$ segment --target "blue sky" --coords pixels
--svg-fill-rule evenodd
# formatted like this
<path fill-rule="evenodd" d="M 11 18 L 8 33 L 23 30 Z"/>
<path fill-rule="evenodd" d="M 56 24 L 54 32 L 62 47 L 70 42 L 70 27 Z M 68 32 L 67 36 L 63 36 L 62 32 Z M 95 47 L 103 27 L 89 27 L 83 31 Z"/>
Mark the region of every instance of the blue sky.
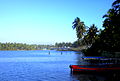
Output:
<path fill-rule="evenodd" d="M 0 42 L 15 42 L 19 43 L 36 44 L 53 44 L 56 42 L 75 42 L 73 41 L 77 40 L 76 35 L 76 31 L 72 29 L 72 23 L 76 17 L 78 17 L 83 21 L 85 22 L 85 25 L 89 26 L 93 24 L 95 24 L 98 28 L 102 28 L 102 24 L 103 20 L 102 16 L 107 12 L 110 7 L 111 9 L 111 5 L 114 0 L 0 0 Z"/>

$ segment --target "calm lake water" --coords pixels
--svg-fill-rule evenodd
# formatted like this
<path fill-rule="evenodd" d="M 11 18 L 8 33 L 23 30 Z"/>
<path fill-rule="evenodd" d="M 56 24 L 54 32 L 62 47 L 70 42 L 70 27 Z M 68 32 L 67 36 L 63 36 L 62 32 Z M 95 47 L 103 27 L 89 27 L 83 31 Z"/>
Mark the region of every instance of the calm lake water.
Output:
<path fill-rule="evenodd" d="M 47 50 L 41 51 L 37 50 L 39 51 L 35 50 L 37 51 L 0 51 L 0 81 L 109 81 L 109 79 L 112 80 L 108 77 L 111 77 L 115 75 L 103 76 L 99 75 L 81 74 L 76 74 L 74 75 L 70 73 L 69 65 L 76 64 L 85 64 L 85 62 L 81 59 L 82 55 L 82 53 L 78 54 L 75 53 L 77 52 L 69 51 L 57 51 L 51 50 L 53 51 Z M 119 81 L 117 76 L 117 79 L 112 81 Z M 114 77 L 113 78 L 114 80 Z"/>

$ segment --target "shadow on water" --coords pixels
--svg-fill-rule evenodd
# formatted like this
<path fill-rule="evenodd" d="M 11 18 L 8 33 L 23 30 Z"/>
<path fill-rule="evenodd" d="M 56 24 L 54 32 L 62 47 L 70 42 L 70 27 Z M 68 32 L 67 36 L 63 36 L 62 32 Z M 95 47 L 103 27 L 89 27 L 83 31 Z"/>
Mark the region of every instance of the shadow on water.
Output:
<path fill-rule="evenodd" d="M 92 74 L 88 73 L 90 74 L 86 73 L 87 74 L 80 73 L 74 74 L 76 73 L 70 75 L 78 81 L 120 81 L 120 74 L 119 76 L 120 73 L 105 73 L 101 74 L 103 73 L 100 74 L 96 73 Z"/>

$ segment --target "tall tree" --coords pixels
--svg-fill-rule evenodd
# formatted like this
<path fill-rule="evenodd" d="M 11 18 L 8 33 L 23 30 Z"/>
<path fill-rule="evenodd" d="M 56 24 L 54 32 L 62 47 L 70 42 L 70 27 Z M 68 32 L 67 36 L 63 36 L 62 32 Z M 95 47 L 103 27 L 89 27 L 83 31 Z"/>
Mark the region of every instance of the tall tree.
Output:
<path fill-rule="evenodd" d="M 112 53 L 114 57 L 114 52 L 120 52 L 120 0 L 116 0 L 114 3 L 113 1 L 112 8 L 108 10 L 108 12 L 102 17 L 104 18 L 103 25 L 104 28 L 101 32 L 99 36 L 99 39 L 94 42 L 96 43 L 93 43 L 91 47 L 84 52 L 88 55 L 100 55 L 106 52 L 107 53 L 109 54 L 109 52 L 113 52 Z"/>
<path fill-rule="evenodd" d="M 82 39 L 83 38 L 86 31 L 85 29 L 85 25 L 84 22 L 81 21 L 80 18 L 77 17 L 72 24 L 73 24 L 72 28 L 77 30 L 76 31 L 76 32 L 78 40 Z"/>
<path fill-rule="evenodd" d="M 108 12 L 106 13 L 108 14 L 106 14 L 102 17 L 106 19 L 104 21 L 103 24 L 104 29 L 105 28 L 103 32 L 101 34 L 101 39 L 102 39 L 104 44 L 107 48 L 105 49 L 108 51 L 119 51 L 120 45 L 120 0 L 115 0 L 117 1 L 113 2 L 111 10 L 110 8 Z"/>
<path fill-rule="evenodd" d="M 96 24 L 92 24 L 92 26 L 90 26 L 90 27 L 87 31 L 87 33 L 85 37 L 84 36 L 84 41 L 85 41 L 87 45 L 92 45 L 98 37 L 98 36 L 97 32 L 99 32 L 96 26 L 94 25 Z"/>

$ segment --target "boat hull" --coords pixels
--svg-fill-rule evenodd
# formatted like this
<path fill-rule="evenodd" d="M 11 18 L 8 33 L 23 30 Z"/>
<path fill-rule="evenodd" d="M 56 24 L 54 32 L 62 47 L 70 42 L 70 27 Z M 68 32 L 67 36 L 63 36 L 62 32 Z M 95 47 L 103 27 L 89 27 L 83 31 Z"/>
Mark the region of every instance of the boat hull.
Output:
<path fill-rule="evenodd" d="M 119 72 L 120 70 L 120 65 L 114 64 L 110 64 L 106 65 L 70 65 L 71 72 L 76 72 L 87 73 L 91 72 L 89 73 L 103 72 Z"/>

